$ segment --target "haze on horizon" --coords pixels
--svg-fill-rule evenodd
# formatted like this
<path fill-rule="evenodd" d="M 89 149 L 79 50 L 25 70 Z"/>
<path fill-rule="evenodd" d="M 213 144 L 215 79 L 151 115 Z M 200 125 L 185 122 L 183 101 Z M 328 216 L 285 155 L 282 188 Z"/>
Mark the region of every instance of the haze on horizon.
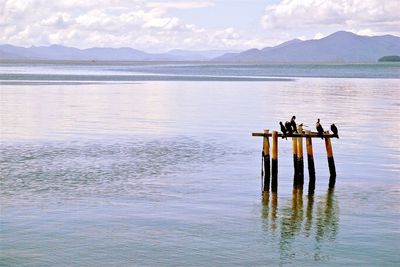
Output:
<path fill-rule="evenodd" d="M 273 46 L 291 39 L 306 39 L 321 38 L 341 29 L 364 35 L 381 35 L 388 34 L 400 36 L 400 17 L 397 12 L 400 8 L 400 0 L 363 0 L 264 0 L 216 0 L 198 1 L 194 0 L 162 1 L 158 0 L 150 1 L 135 0 L 131 1 L 115 0 L 110 1 L 104 0 L 95 1 L 61 0 L 52 2 L 41 0 L 5 0 L 0 5 L 0 43 L 24 46 L 57 44 L 81 48 L 96 47 L 128 47 L 153 52 L 162 52 L 174 49 L 188 49 L 192 50 L 221 49 L 240 50 Z"/>

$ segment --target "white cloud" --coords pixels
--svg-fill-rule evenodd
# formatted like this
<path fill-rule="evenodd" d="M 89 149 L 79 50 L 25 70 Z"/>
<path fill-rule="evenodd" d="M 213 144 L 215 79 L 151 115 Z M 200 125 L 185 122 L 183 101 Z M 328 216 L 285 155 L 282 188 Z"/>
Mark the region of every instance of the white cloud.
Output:
<path fill-rule="evenodd" d="M 0 0 L 0 43 L 7 43 L 24 46 L 58 44 L 83 48 L 96 46 L 119 47 L 130 47 L 143 50 L 162 51 L 175 48 L 198 49 L 231 48 L 235 49 L 262 48 L 268 45 L 274 45 L 287 40 L 299 37 L 307 39 L 325 36 L 337 30 L 348 30 L 365 34 L 399 34 L 400 17 L 398 13 L 400 0 L 283 0 L 276 4 L 267 6 L 262 20 L 262 28 L 257 19 L 238 30 L 244 23 L 236 23 L 236 29 L 228 24 L 228 19 L 242 19 L 229 13 L 229 6 L 226 7 L 226 13 L 218 17 L 220 27 L 213 27 L 207 15 L 200 22 L 199 13 L 208 14 L 208 8 L 220 8 L 224 1 L 206 0 L 172 0 L 168 1 L 158 0 L 151 1 L 139 0 L 95 0 L 91 1 L 73 0 Z M 186 21 L 191 11 L 198 16 L 190 22 Z M 225 0 L 227 4 L 231 0 Z"/>
<path fill-rule="evenodd" d="M 321 39 L 325 37 L 325 35 L 319 32 L 320 33 L 315 34 L 314 38 L 312 39 Z"/>
<path fill-rule="evenodd" d="M 71 17 L 68 13 L 62 12 L 61 12 L 52 16 L 41 21 L 40 24 L 44 26 L 48 26 L 60 28 L 64 28 L 74 23 L 73 19 Z"/>
<path fill-rule="evenodd" d="M 152 2 L 147 4 L 147 6 L 151 8 L 170 9 L 192 9 L 209 7 L 215 5 L 213 4 L 215 3 L 206 1 L 198 2 L 174 2 L 170 1 L 172 2 Z"/>
<path fill-rule="evenodd" d="M 71 0 L 48 1 L 44 0 L 7 0 L 1 5 L 0 38 L 0 43 L 7 43 L 24 46 L 37 45 L 47 45 L 55 43 L 83 48 L 96 46 L 119 47 L 131 47 L 139 49 L 156 51 L 174 48 L 204 49 L 211 48 L 247 48 L 247 44 L 262 43 L 259 39 L 249 38 L 232 28 L 208 30 L 190 23 L 186 23 L 176 16 L 170 15 L 168 11 L 172 9 L 190 9 L 210 7 L 214 3 L 210 1 L 180 1 L 160 2 L 112 0 L 89 1 Z M 249 39 L 254 43 L 249 43 Z"/>
<path fill-rule="evenodd" d="M 266 6 L 262 20 L 262 24 L 266 30 L 285 30 L 289 31 L 313 27 L 336 27 L 347 30 L 360 31 L 367 29 L 375 33 L 387 33 L 398 34 L 400 31 L 400 15 L 399 17 L 400 4 L 400 0 L 303 0 L 283 0 L 277 4 Z"/>

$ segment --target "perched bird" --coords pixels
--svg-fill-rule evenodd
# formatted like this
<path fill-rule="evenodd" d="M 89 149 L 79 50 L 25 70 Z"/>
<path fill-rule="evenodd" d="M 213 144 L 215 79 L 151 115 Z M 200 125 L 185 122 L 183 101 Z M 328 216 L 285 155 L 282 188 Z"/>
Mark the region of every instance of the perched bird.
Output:
<path fill-rule="evenodd" d="M 320 125 L 320 121 L 319 117 L 316 124 L 316 128 L 318 132 L 318 136 L 322 137 L 320 138 L 323 139 L 324 134 L 324 130 L 321 124 Z"/>
<path fill-rule="evenodd" d="M 282 139 L 285 138 L 287 139 L 287 129 L 286 128 L 280 120 L 279 124 L 280 124 L 282 135 L 283 133 Z"/>
<path fill-rule="evenodd" d="M 301 124 L 299 124 L 297 128 L 298 132 L 298 133 L 302 134 L 303 132 L 303 126 L 304 126 L 302 122 Z"/>
<path fill-rule="evenodd" d="M 291 124 L 288 120 L 287 122 L 286 120 L 285 125 L 288 135 L 292 135 L 293 131 L 292 126 L 291 128 Z"/>
<path fill-rule="evenodd" d="M 338 138 L 339 138 L 338 134 L 338 130 L 335 124 L 332 124 L 331 127 L 331 129 L 334 135 Z"/>
<path fill-rule="evenodd" d="M 293 131 L 293 132 L 297 132 L 297 128 L 295 120 L 297 118 L 294 116 L 292 116 L 290 123 L 291 123 L 291 127 Z"/>

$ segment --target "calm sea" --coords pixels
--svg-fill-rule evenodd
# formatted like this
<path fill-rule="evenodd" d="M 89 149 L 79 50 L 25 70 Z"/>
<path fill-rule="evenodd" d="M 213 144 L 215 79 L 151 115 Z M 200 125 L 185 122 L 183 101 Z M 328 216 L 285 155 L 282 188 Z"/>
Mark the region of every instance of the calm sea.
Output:
<path fill-rule="evenodd" d="M 400 139 L 400 64 L 346 65 L 251 65 L 183 64 L 7 64 L 0 64 L 0 266 L 351 266 L 396 266 L 400 264 Z M 279 121 L 287 121 L 293 114 L 313 131 L 318 117 L 327 130 L 332 122 L 339 127 L 340 139 L 332 140 L 337 172 L 337 183 L 334 191 L 328 191 L 329 172 L 324 143 L 319 139 L 314 139 L 314 155 L 317 178 L 315 196 L 292 196 L 293 171 L 291 141 L 279 139 L 279 180 L 278 197 L 263 205 L 260 194 L 260 177 L 262 138 L 250 136 L 265 129 L 279 129 Z"/>

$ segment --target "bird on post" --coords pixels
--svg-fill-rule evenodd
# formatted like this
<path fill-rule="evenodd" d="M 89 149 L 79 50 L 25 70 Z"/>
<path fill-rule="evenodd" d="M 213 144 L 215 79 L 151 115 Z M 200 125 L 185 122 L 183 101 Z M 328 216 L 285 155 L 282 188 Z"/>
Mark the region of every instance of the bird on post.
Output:
<path fill-rule="evenodd" d="M 291 123 L 291 127 L 293 131 L 293 132 L 297 132 L 297 128 L 295 120 L 296 118 L 296 116 L 292 116 L 290 123 Z"/>
<path fill-rule="evenodd" d="M 302 134 L 303 132 L 303 126 L 306 126 L 304 125 L 303 124 L 302 122 L 301 124 L 299 124 L 297 128 L 298 132 L 298 133 Z"/>
<path fill-rule="evenodd" d="M 318 132 L 318 136 L 322 137 L 320 138 L 323 139 L 324 134 L 324 130 L 321 124 L 320 125 L 320 121 L 319 117 L 316 124 L 316 128 Z"/>
<path fill-rule="evenodd" d="M 293 131 L 292 126 L 291 128 L 291 123 L 288 121 L 285 122 L 285 127 L 287 131 L 288 135 L 292 135 Z"/>
<path fill-rule="evenodd" d="M 330 127 L 334 135 L 339 139 L 338 132 L 338 130 L 335 124 L 332 124 L 331 127 Z"/>
<path fill-rule="evenodd" d="M 281 129 L 281 131 L 283 135 L 282 134 L 282 139 L 285 138 L 287 139 L 287 130 L 286 128 L 281 121 L 279 122 Z"/>

